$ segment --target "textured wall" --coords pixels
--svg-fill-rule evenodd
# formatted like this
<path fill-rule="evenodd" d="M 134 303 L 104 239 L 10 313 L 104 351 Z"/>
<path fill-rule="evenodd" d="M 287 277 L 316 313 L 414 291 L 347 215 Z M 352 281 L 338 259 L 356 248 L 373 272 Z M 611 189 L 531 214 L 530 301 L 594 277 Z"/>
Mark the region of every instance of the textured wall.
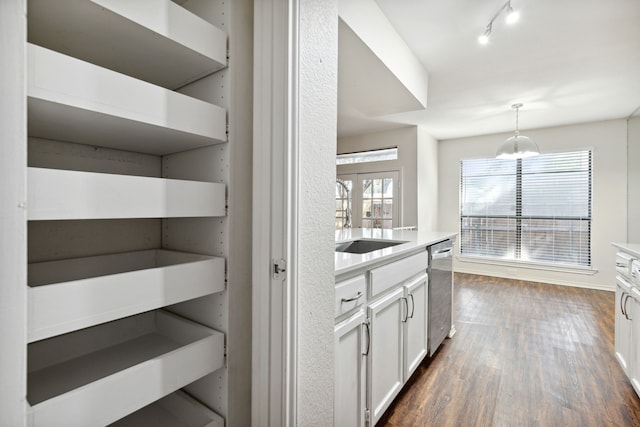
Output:
<path fill-rule="evenodd" d="M 299 117 L 299 161 L 300 171 L 299 194 L 299 251 L 298 328 L 299 350 L 298 355 L 297 426 L 329 426 L 333 424 L 334 354 L 333 326 L 334 322 L 333 302 L 334 296 L 334 199 L 337 99 L 337 45 L 338 21 L 337 0 L 300 0 Z"/>

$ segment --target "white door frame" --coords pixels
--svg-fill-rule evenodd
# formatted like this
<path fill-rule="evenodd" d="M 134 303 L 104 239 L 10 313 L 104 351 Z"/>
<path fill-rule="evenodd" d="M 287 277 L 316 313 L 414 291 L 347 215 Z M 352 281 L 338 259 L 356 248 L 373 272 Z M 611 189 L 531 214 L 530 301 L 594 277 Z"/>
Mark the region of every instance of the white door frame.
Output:
<path fill-rule="evenodd" d="M 298 219 L 297 215 L 299 171 L 297 158 L 298 146 L 297 134 L 298 112 L 298 0 L 262 0 L 255 2 L 254 17 L 254 118 L 253 171 L 253 205 L 252 364 L 252 426 L 294 426 L 296 421 L 297 347 L 297 241 Z M 286 271 L 274 276 L 274 261 L 286 261 Z"/>

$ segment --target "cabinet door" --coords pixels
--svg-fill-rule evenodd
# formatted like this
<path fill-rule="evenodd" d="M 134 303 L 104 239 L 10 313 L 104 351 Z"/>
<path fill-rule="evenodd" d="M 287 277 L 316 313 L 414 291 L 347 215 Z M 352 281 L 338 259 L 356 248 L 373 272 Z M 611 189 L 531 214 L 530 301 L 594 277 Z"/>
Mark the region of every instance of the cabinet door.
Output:
<path fill-rule="evenodd" d="M 627 341 L 628 357 L 627 374 L 631 381 L 632 385 L 636 391 L 640 396 L 640 349 L 638 348 L 640 344 L 640 292 L 636 287 L 632 287 L 630 291 L 630 297 L 626 299 L 627 303 L 625 309 L 630 319 L 631 326 L 631 330 L 628 342 Z"/>
<path fill-rule="evenodd" d="M 427 314 L 428 302 L 428 276 L 424 274 L 405 286 L 405 295 L 408 305 L 408 314 L 404 326 L 405 330 L 404 343 L 404 381 L 406 382 L 427 354 L 428 334 L 428 318 Z"/>
<path fill-rule="evenodd" d="M 403 320 L 407 314 L 406 306 L 407 302 L 404 296 L 404 287 L 398 287 L 397 289 L 369 305 L 368 310 L 371 333 L 371 346 L 368 363 L 368 407 L 371 412 L 371 425 L 375 425 L 379 419 L 401 389 L 403 384 Z"/>
<path fill-rule="evenodd" d="M 615 333 L 615 352 L 616 358 L 623 369 L 628 376 L 631 374 L 629 370 L 631 343 L 631 317 L 628 312 L 632 306 L 629 305 L 631 286 L 622 278 L 618 275 L 616 288 Z"/>
<path fill-rule="evenodd" d="M 335 383 L 334 406 L 334 426 L 345 426 L 364 427 L 365 420 L 366 355 L 369 349 L 369 339 L 364 310 L 360 310 L 352 316 L 335 326 Z"/>

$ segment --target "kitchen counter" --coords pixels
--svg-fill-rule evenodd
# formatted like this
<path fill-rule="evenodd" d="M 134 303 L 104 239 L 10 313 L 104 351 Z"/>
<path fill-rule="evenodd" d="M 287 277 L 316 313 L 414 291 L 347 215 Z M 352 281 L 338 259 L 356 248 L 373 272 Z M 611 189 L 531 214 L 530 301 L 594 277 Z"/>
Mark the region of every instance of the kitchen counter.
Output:
<path fill-rule="evenodd" d="M 363 254 L 359 254 L 340 252 L 335 252 L 335 276 L 344 278 L 353 272 L 360 271 L 365 267 L 369 268 L 417 252 L 433 244 L 449 239 L 455 239 L 457 232 L 433 232 L 409 230 L 374 229 L 355 229 L 336 230 L 335 235 L 336 243 L 360 239 L 380 239 L 407 242 L 401 244 Z"/>
<path fill-rule="evenodd" d="M 618 248 L 630 254 L 639 258 L 640 258 L 640 243 L 612 243 L 613 246 Z"/>

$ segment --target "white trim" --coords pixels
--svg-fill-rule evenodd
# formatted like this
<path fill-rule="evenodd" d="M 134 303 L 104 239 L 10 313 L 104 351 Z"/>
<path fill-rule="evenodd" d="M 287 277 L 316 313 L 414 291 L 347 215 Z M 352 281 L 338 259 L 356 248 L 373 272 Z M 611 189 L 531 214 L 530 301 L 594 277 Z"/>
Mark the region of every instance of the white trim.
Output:
<path fill-rule="evenodd" d="M 615 283 L 613 280 L 611 286 L 606 286 L 582 282 L 566 281 L 565 280 L 551 279 L 547 277 L 543 278 L 530 276 L 521 276 L 515 277 L 504 274 L 495 273 L 493 272 L 489 274 L 487 271 L 475 270 L 472 268 L 462 268 L 456 267 L 453 272 L 457 273 L 468 274 L 481 276 L 492 277 L 522 281 L 550 284 L 550 285 L 567 286 L 588 289 L 607 291 L 615 291 Z"/>
<path fill-rule="evenodd" d="M 510 260 L 503 260 L 492 258 L 476 257 L 465 255 L 459 255 L 455 258 L 461 262 L 465 262 L 482 264 L 493 265 L 507 266 L 538 270 L 569 273 L 587 275 L 593 275 L 599 271 L 592 267 L 568 266 L 553 264 L 538 262 L 533 262 Z"/>
<path fill-rule="evenodd" d="M 265 0 L 254 3 L 254 86 L 253 223 L 252 348 L 252 426 L 295 426 L 297 417 L 297 284 L 298 174 L 298 131 L 297 127 L 298 105 L 298 0 Z M 286 259 L 287 271 L 279 280 L 272 277 L 273 260 Z"/>
<path fill-rule="evenodd" d="M 26 425 L 27 400 L 27 261 L 26 176 L 27 155 L 26 56 L 26 0 L 1 0 L 0 5 L 0 57 L 3 65 L 0 74 L 0 138 L 2 142 L 2 154 L 0 158 L 0 228 L 0 334 L 0 383 L 3 391 L 0 400 L 0 424 L 4 426 L 20 427 Z"/>
<path fill-rule="evenodd" d="M 285 413 L 284 426 L 295 426 L 297 422 L 297 370 L 298 345 L 297 336 L 298 302 L 297 298 L 298 276 L 298 239 L 299 219 L 298 215 L 299 191 L 298 184 L 300 180 L 298 119 L 299 105 L 298 101 L 299 93 L 299 71 L 298 67 L 299 49 L 298 43 L 299 35 L 299 15 L 298 2 L 294 0 L 288 0 L 288 60 L 287 64 L 288 72 L 287 136 L 286 145 L 287 162 L 286 166 L 287 182 L 286 200 L 287 234 L 288 283 L 287 304 L 287 316 L 285 320 L 286 334 L 285 367 Z"/>

